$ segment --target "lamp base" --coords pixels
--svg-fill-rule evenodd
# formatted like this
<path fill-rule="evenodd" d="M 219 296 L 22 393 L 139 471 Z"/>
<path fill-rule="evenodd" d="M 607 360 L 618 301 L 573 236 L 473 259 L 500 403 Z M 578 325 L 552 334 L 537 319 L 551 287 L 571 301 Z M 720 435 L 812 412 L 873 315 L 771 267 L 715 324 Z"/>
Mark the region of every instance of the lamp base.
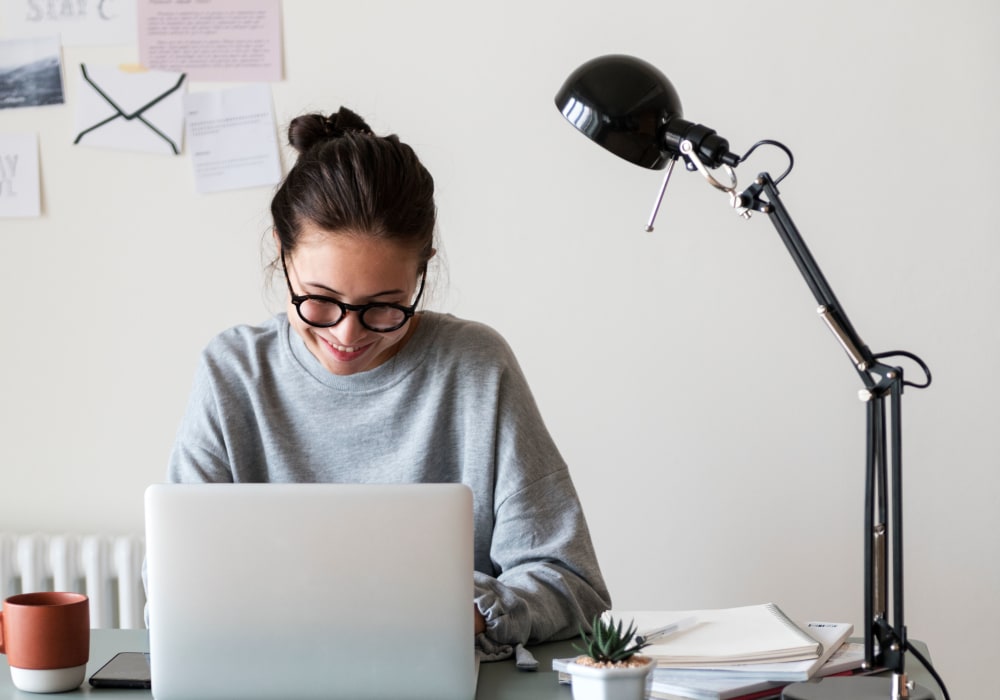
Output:
<path fill-rule="evenodd" d="M 781 695 L 782 700 L 897 700 L 892 691 L 892 678 L 868 676 L 855 676 L 851 677 L 834 677 L 824 678 L 814 682 L 795 683 L 785 687 Z M 935 700 L 935 695 L 927 689 L 915 684 L 907 696 L 897 696 L 904 700 Z"/>

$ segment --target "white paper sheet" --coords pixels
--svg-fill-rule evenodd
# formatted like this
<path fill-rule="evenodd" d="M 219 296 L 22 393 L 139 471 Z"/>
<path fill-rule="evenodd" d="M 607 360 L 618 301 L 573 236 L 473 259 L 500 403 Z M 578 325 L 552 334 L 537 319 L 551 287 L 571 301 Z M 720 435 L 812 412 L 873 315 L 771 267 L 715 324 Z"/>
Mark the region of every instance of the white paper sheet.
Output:
<path fill-rule="evenodd" d="M 62 46 L 109 45 L 134 44 L 137 38 L 136 21 L 136 0 L 77 0 L 73 1 L 53 0 L 0 0 L 5 34 L 14 37 L 33 37 L 60 34 Z"/>
<path fill-rule="evenodd" d="M 40 190 L 38 144 L 37 134 L 31 133 L 0 133 L 0 217 L 40 217 Z"/>
<path fill-rule="evenodd" d="M 196 189 L 200 194 L 275 184 L 281 179 L 281 171 L 273 108 L 269 86 L 261 83 L 224 90 L 189 93 L 185 99 L 185 112 L 188 144 L 194 171 Z"/>

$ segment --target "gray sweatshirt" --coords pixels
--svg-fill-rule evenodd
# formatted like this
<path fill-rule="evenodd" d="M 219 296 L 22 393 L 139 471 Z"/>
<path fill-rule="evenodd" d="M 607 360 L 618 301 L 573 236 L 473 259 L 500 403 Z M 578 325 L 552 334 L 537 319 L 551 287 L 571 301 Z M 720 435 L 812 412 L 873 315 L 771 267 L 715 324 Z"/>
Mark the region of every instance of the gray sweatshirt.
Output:
<path fill-rule="evenodd" d="M 575 636 L 581 622 L 610 607 L 610 598 L 601 575 L 582 510 L 568 470 L 545 426 L 525 379 L 508 345 L 495 331 L 483 325 L 432 312 L 422 312 L 420 324 L 401 351 L 377 368 L 347 376 L 332 375 L 314 358 L 282 313 L 260 326 L 239 326 L 216 336 L 202 353 L 192 393 L 168 464 L 171 482 L 459 482 L 470 486 L 474 496 L 476 605 L 487 621 L 487 640 L 497 644 L 533 643 Z"/>

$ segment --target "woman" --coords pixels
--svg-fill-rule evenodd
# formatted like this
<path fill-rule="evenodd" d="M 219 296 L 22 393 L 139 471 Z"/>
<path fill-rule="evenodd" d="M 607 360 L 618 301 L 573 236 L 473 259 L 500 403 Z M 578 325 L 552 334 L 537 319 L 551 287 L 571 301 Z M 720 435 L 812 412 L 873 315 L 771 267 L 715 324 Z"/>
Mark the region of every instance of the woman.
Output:
<path fill-rule="evenodd" d="M 580 622 L 611 606 L 569 472 L 545 428 L 521 370 L 505 341 L 488 327 L 439 313 L 417 310 L 431 257 L 436 216 L 432 178 L 409 147 L 395 136 L 377 137 L 359 116 L 344 108 L 329 117 L 312 114 L 293 119 L 288 136 L 299 157 L 272 200 L 273 233 L 290 298 L 285 312 L 257 327 L 241 326 L 222 333 L 205 349 L 169 465 L 172 482 L 462 482 L 473 491 L 475 527 L 475 615 L 477 640 L 485 651 L 574 636 Z"/>

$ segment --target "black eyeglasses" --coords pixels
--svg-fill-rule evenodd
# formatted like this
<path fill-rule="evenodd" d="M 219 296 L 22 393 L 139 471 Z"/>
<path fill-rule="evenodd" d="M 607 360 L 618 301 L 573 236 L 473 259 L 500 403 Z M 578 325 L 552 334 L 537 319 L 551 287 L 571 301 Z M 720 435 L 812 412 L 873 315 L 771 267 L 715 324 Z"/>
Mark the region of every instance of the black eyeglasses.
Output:
<path fill-rule="evenodd" d="M 392 303 L 372 303 L 360 305 L 349 304 L 327 296 L 309 294 L 305 295 L 296 295 L 291 285 L 284 254 L 281 252 L 281 263 L 291 297 L 291 301 L 303 322 L 315 327 L 332 327 L 341 322 L 348 312 L 356 313 L 362 325 L 369 330 L 381 333 L 391 332 L 402 327 L 414 314 L 423 292 L 426 278 L 426 268 L 422 269 L 420 288 L 412 306 L 408 306 Z"/>

